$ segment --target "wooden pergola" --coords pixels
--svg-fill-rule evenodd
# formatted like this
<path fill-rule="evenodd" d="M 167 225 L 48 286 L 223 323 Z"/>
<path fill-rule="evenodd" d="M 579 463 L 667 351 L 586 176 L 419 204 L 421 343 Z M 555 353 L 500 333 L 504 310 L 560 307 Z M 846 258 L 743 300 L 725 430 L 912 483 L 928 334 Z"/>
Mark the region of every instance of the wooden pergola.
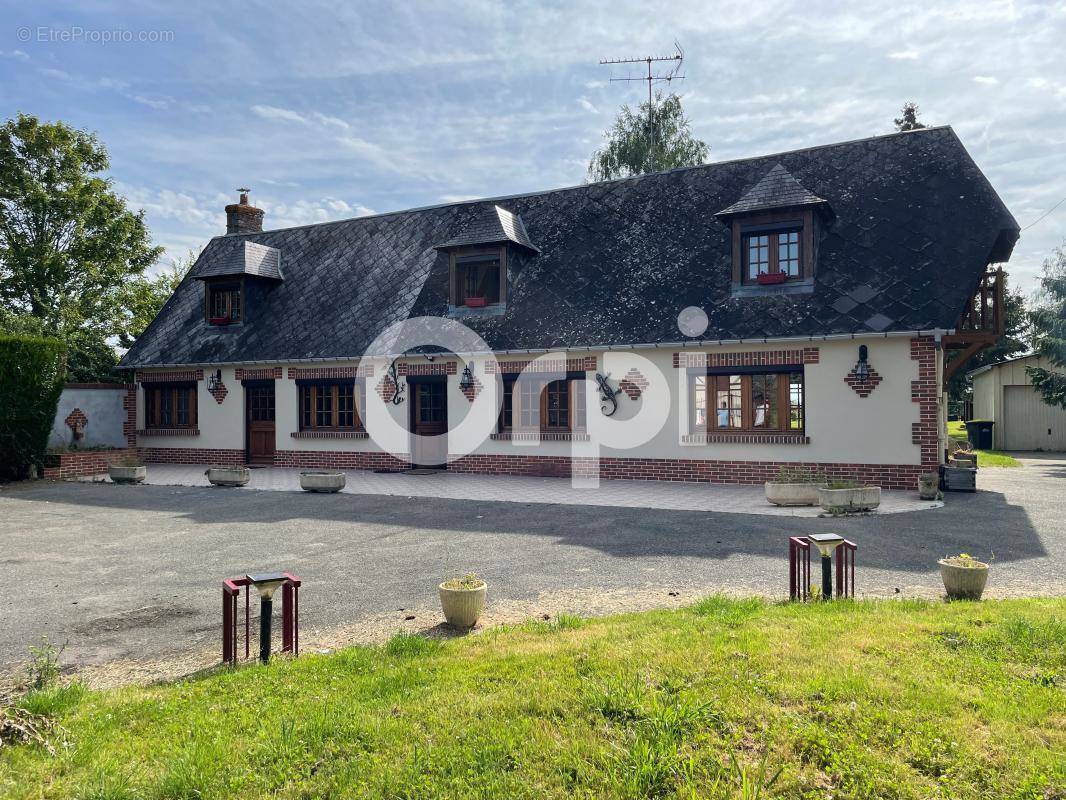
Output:
<path fill-rule="evenodd" d="M 977 352 L 994 345 L 1004 334 L 1005 324 L 1004 304 L 1003 300 L 1005 277 L 1002 269 L 987 270 L 981 277 L 974 293 L 960 317 L 953 334 L 944 337 L 942 343 L 945 351 L 954 351 L 955 356 L 944 361 L 944 381 L 945 385 Z"/>

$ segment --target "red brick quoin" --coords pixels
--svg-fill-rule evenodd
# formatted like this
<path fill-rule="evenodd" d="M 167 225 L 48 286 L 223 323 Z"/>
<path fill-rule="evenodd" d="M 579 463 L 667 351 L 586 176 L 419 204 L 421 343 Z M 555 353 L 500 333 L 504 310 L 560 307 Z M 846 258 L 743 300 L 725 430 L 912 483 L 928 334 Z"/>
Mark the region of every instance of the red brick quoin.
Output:
<path fill-rule="evenodd" d="M 910 358 L 918 363 L 919 379 L 911 382 L 911 401 L 919 404 L 919 421 L 912 424 L 912 442 L 920 446 L 922 471 L 934 471 L 939 467 L 938 414 L 938 378 L 937 374 L 935 342 L 932 337 L 915 337 L 910 340 Z"/>

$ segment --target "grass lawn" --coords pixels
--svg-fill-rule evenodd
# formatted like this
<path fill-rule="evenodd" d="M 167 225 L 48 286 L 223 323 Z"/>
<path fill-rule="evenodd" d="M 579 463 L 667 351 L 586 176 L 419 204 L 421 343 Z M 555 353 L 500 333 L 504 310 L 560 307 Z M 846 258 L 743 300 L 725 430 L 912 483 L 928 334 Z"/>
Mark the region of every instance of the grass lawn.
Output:
<path fill-rule="evenodd" d="M 977 462 L 979 467 L 983 466 L 994 467 L 1018 467 L 1022 466 L 1021 462 L 1004 452 L 995 450 L 976 450 L 978 457 Z M 961 442 L 968 442 L 968 436 L 963 421 L 948 421 L 947 426 L 947 431 L 950 437 Z"/>
<path fill-rule="evenodd" d="M 710 598 L 691 608 L 589 620 L 565 617 L 444 641 L 400 635 L 381 648 L 357 648 L 223 671 L 167 685 L 96 692 L 77 687 L 47 690 L 22 701 L 27 707 L 57 715 L 56 756 L 29 745 L 0 748 L 0 795 L 15 797 L 144 798 L 319 797 L 444 798 L 755 798 L 740 789 L 782 770 L 767 798 L 1033 798 L 1066 798 L 1066 600 L 1047 599 L 965 603 L 878 601 L 802 605 Z"/>

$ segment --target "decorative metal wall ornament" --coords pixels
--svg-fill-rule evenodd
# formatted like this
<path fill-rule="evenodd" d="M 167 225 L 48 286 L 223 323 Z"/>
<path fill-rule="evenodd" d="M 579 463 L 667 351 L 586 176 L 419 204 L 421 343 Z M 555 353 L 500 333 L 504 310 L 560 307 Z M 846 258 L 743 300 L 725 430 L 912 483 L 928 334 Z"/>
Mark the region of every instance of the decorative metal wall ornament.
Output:
<path fill-rule="evenodd" d="M 397 371 L 396 360 L 394 359 L 391 363 L 388 370 L 388 374 L 392 381 L 394 386 L 394 390 L 391 402 L 395 405 L 399 405 L 404 402 L 403 393 L 406 387 L 400 383 Z"/>
<path fill-rule="evenodd" d="M 603 375 L 597 372 L 595 376 L 597 381 L 601 400 L 601 411 L 608 417 L 612 416 L 618 410 L 618 405 L 617 396 L 623 392 L 621 388 L 616 389 L 612 388 L 608 381 L 610 373 Z M 608 412 L 608 402 L 611 406 Z"/>

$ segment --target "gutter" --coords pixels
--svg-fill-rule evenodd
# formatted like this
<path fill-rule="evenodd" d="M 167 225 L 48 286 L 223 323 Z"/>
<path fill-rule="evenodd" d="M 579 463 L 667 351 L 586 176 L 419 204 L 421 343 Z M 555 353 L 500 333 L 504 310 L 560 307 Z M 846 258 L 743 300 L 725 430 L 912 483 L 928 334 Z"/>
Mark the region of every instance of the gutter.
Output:
<path fill-rule="evenodd" d="M 934 329 L 898 331 L 876 333 L 831 334 L 773 338 L 769 337 L 741 339 L 727 339 L 617 345 L 595 345 L 549 348 L 495 350 L 451 353 L 456 356 L 473 356 L 491 353 L 498 355 L 538 355 L 557 352 L 630 351 L 643 350 L 686 349 L 759 344 L 826 342 L 868 339 L 911 338 L 917 336 L 933 336 L 939 346 L 943 336 L 954 334 L 954 329 Z M 235 361 L 129 364 L 117 366 L 122 370 L 212 366 L 277 365 L 302 364 L 360 360 L 363 355 Z M 400 353 L 377 354 L 372 358 L 391 358 L 427 354 L 408 351 Z"/>

